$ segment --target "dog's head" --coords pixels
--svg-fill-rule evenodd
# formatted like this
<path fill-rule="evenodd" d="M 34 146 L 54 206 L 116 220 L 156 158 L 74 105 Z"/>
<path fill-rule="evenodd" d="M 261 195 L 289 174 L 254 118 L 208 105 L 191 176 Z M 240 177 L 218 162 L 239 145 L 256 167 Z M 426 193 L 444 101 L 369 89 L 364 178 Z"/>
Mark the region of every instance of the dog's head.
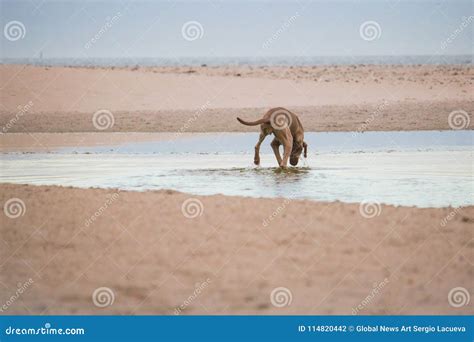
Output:
<path fill-rule="evenodd" d="M 302 142 L 294 142 L 292 151 L 290 155 L 290 163 L 293 167 L 297 165 L 302 152 L 304 151 L 304 156 L 306 159 L 307 155 L 307 145 L 304 141 Z"/>

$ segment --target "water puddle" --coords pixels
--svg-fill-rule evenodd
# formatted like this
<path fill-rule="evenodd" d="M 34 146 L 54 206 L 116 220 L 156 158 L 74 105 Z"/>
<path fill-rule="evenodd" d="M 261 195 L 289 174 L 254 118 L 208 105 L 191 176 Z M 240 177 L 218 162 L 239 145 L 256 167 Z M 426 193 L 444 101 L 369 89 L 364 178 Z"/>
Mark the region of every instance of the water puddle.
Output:
<path fill-rule="evenodd" d="M 428 207 L 474 205 L 473 160 L 472 146 L 474 134 L 470 131 L 451 131 L 441 132 L 427 131 L 423 132 L 375 132 L 359 134 L 347 133 L 308 133 L 305 138 L 309 145 L 309 154 L 305 167 L 302 159 L 299 167 L 282 170 L 275 167 L 276 161 L 268 145 L 272 138 L 268 137 L 262 146 L 261 167 L 252 166 L 254 144 L 257 138 L 257 133 L 241 133 L 205 134 L 165 141 L 137 143 L 110 146 L 63 148 L 51 153 L 6 153 L 1 155 L 1 182 L 86 187 L 116 188 L 134 190 L 172 189 L 199 195 L 220 194 L 259 197 L 284 197 L 325 201 L 361 202 L 366 200 L 389 204 Z"/>

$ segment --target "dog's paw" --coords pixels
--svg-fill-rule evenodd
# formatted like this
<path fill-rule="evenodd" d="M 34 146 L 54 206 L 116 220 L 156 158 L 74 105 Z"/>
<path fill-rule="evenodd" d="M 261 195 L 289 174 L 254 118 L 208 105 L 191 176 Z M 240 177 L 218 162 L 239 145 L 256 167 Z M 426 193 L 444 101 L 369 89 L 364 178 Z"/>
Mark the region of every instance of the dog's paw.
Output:
<path fill-rule="evenodd" d="M 254 164 L 258 166 L 260 165 L 260 159 L 254 159 Z"/>

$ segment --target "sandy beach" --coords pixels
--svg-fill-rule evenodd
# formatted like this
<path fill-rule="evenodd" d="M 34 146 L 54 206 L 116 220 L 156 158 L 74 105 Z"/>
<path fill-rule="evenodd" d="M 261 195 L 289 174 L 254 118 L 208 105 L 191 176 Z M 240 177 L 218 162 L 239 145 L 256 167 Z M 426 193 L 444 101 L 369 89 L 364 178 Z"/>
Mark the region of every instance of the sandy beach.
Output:
<path fill-rule="evenodd" d="M 258 118 L 271 107 L 283 106 L 298 113 L 307 131 L 409 130 L 449 129 L 448 116 L 453 110 L 474 111 L 472 91 L 474 69 L 470 66 L 370 66 L 294 67 L 183 67 L 125 68 L 40 67 L 16 65 L 0 65 L 1 93 L 0 124 L 5 132 L 98 132 L 92 121 L 93 113 L 104 109 L 112 113 L 115 123 L 106 130 L 112 132 L 219 132 L 252 131 L 255 129 L 238 124 L 234 117 Z"/>
<path fill-rule="evenodd" d="M 361 214 L 363 204 L 272 198 L 268 199 L 217 195 L 198 196 L 167 190 L 142 192 L 49 186 L 17 185 L 2 183 L 0 194 L 5 214 L 10 199 L 21 199 L 20 215 L 1 215 L 0 234 L 0 301 L 3 314 L 358 314 L 473 314 L 473 302 L 455 309 L 448 299 L 451 290 L 460 287 L 472 290 L 474 244 L 472 239 L 473 207 L 425 209 L 379 205 L 379 214 L 370 219 Z M 256 128 L 239 125 L 234 117 L 259 118 L 269 107 L 284 106 L 298 113 L 307 131 L 451 130 L 447 117 L 454 110 L 474 112 L 472 93 L 474 70 L 471 66 L 357 66 L 307 67 L 179 67 L 123 68 L 46 67 L 0 65 L 1 92 L 0 125 L 4 134 L 0 135 L 1 152 L 51 152 L 63 147 L 97 146 L 172 139 L 178 131 L 181 137 L 198 132 L 257 132 Z M 104 307 L 94 304 L 94 291 L 108 287 L 114 302 Z M 103 130 L 94 125 L 94 113 L 101 110 L 109 112 L 113 122 Z M 199 215 L 192 217 L 182 208 L 190 198 Z M 275 293 L 283 289 L 284 306 L 275 303 Z M 29 289 L 16 296 L 27 282 Z"/>
<path fill-rule="evenodd" d="M 278 342 L 343 340 L 360 341 L 474 341 L 474 69 L 472 0 L 376 1 L 72 1 L 40 0 L 32 1 L 1 1 L 0 109 L 0 342 L 33 335 L 46 340 L 73 337 L 74 341 L 265 341 Z"/>
<path fill-rule="evenodd" d="M 7 302 L 19 285 L 29 281 L 31 285 L 3 314 L 318 314 L 473 314 L 473 304 L 454 309 L 448 302 L 448 291 L 456 287 L 472 288 L 474 244 L 472 238 L 473 208 L 420 209 L 404 207 L 381 206 L 380 215 L 369 219 L 361 216 L 359 204 L 329 203 L 217 196 L 194 196 L 203 205 L 194 219 L 184 215 L 182 204 L 192 196 L 172 191 L 138 192 L 1 184 L 1 203 L 12 197 L 21 198 L 26 206 L 16 219 L 1 215 L 1 303 Z M 94 289 L 105 286 L 113 291 L 114 304 L 103 308 L 95 306 L 91 299 Z M 292 301 L 286 307 L 272 305 L 271 292 L 280 287 L 286 288 Z"/>

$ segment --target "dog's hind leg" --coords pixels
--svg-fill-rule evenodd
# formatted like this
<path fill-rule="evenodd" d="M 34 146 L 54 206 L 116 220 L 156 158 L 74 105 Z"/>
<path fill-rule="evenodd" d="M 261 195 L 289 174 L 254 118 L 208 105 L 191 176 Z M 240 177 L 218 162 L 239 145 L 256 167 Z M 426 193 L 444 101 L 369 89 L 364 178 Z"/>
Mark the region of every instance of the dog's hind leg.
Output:
<path fill-rule="evenodd" d="M 260 163 L 260 157 L 259 155 L 260 147 L 265 138 L 267 134 L 266 134 L 262 131 L 260 134 L 259 139 L 256 145 L 255 146 L 254 163 L 255 165 L 259 165 Z"/>
<path fill-rule="evenodd" d="M 274 138 L 271 144 L 271 146 L 275 155 L 276 158 L 279 166 L 281 165 L 282 161 L 280 154 L 279 147 L 281 144 L 278 139 Z"/>

